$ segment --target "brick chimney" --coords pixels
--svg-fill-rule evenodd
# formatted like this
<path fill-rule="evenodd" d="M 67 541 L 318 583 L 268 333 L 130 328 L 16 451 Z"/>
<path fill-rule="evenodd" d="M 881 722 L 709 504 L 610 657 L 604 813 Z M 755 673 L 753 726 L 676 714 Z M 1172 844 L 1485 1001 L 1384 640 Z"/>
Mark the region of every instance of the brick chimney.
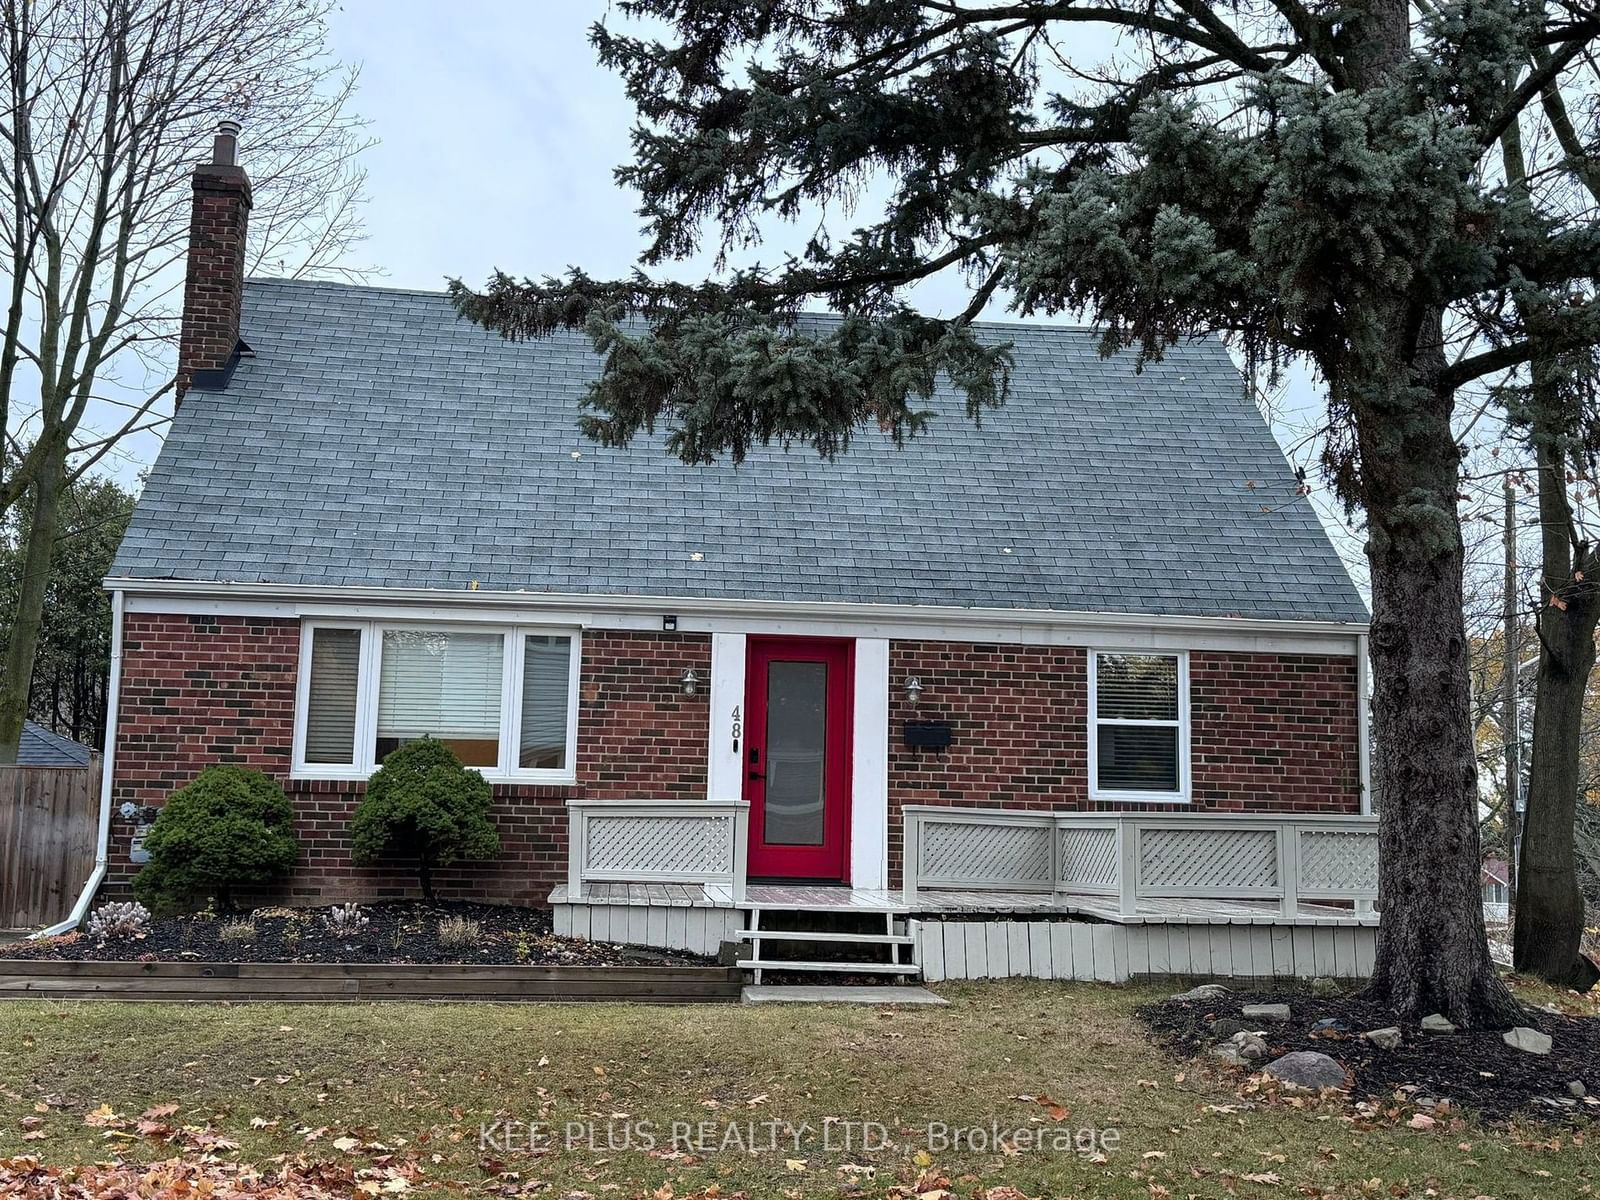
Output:
<path fill-rule="evenodd" d="M 178 363 L 177 394 L 179 401 L 191 386 L 211 388 L 225 385 L 245 345 L 239 340 L 247 229 L 253 194 L 247 174 L 236 163 L 239 124 L 222 120 L 216 129 L 211 162 L 196 167 L 193 176 L 193 202 Z"/>

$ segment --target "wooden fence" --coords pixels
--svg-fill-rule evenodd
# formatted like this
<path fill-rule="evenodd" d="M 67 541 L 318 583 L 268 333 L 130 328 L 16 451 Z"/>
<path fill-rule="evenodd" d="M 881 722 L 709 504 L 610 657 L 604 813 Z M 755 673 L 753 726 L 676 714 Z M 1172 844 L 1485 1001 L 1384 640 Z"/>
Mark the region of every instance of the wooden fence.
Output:
<path fill-rule="evenodd" d="M 86 768 L 0 766 L 0 929 L 26 929 L 65 920 L 93 866 L 96 857 L 101 769 L 98 761 Z"/>

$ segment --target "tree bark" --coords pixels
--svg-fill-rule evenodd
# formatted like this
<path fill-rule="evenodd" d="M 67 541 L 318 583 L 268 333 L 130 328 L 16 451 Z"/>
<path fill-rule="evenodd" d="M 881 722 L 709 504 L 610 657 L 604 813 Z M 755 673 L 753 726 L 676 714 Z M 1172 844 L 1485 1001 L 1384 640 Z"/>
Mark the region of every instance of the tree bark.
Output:
<path fill-rule="evenodd" d="M 1385 782 L 1380 811 L 1380 929 L 1369 995 L 1408 1020 L 1439 1012 L 1462 1027 L 1501 1028 L 1517 1023 L 1520 1011 L 1489 958 L 1481 901 L 1476 754 L 1471 732 L 1468 647 L 1461 599 L 1464 551 L 1457 509 L 1459 450 L 1451 428 L 1453 393 L 1436 382 L 1444 365 L 1440 311 L 1417 314 L 1397 311 L 1388 325 L 1394 342 L 1386 364 L 1377 355 L 1351 367 L 1361 377 L 1347 380 L 1357 411 L 1373 600 L 1370 647 L 1374 670 L 1373 749 L 1376 775 Z"/>
<path fill-rule="evenodd" d="M 1580 952 L 1585 910 L 1577 878 L 1575 844 L 1576 807 L 1581 784 L 1582 718 L 1590 675 L 1596 659 L 1594 636 L 1600 617 L 1600 556 L 1577 538 L 1568 496 L 1562 435 L 1570 423 L 1562 419 L 1564 405 L 1551 367 L 1535 363 L 1530 390 L 1531 438 L 1536 453 L 1542 554 L 1542 602 L 1537 621 L 1541 649 L 1533 723 L 1533 749 L 1519 873 L 1518 917 L 1513 934 L 1513 966 L 1557 986 L 1589 989 L 1600 975 Z"/>
<path fill-rule="evenodd" d="M 10 637 L 0 671 L 0 764 L 15 764 L 28 704 L 46 597 L 55 552 L 65 478 L 64 457 L 58 454 L 44 464 L 34 483 L 25 552 Z"/>
<path fill-rule="evenodd" d="M 1515 920 L 1520 825 L 1521 773 L 1520 682 L 1520 617 L 1517 596 L 1517 533 L 1515 487 L 1508 473 L 1503 481 L 1504 505 L 1503 543 L 1504 555 L 1502 696 L 1501 724 L 1505 778 L 1503 824 L 1506 848 L 1507 926 Z"/>

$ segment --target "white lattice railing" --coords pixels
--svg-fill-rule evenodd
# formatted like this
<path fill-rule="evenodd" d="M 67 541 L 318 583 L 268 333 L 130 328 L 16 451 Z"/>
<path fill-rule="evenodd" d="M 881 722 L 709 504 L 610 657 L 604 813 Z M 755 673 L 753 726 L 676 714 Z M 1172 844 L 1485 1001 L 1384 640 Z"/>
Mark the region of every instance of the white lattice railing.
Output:
<path fill-rule="evenodd" d="M 690 883 L 727 888 L 736 902 L 744 897 L 748 807 L 744 801 L 606 800 L 569 800 L 568 896 L 572 899 L 582 898 L 586 884 L 600 882 L 660 883 Z"/>
<path fill-rule="evenodd" d="M 915 901 L 919 890 L 997 890 L 1054 892 L 1117 897 L 1120 911 L 1133 915 L 1141 898 L 1250 899 L 1278 900 L 1286 914 L 1296 913 L 1300 901 L 1348 900 L 1367 911 L 1377 894 L 1377 824 L 1376 817 L 1210 814 L 1060 813 L 997 809 L 908 806 L 904 810 L 906 900 Z"/>

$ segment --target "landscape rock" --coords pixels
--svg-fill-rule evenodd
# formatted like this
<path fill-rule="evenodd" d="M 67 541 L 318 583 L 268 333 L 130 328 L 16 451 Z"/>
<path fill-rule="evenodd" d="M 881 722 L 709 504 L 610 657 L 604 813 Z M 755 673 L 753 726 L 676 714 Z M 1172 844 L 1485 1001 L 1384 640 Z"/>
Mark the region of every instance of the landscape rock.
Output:
<path fill-rule="evenodd" d="M 1266 1058 L 1269 1052 L 1266 1041 L 1256 1032 L 1241 1031 L 1230 1037 L 1230 1044 L 1236 1048 L 1241 1057 L 1249 1061 L 1259 1061 Z"/>
<path fill-rule="evenodd" d="M 1234 1035 L 1241 1032 L 1256 1032 L 1259 1027 L 1229 1016 L 1212 1021 L 1209 1027 L 1212 1034 L 1220 1039 L 1230 1038 Z"/>
<path fill-rule="evenodd" d="M 1312 1051 L 1295 1051 L 1276 1059 L 1264 1068 L 1264 1073 L 1287 1084 L 1312 1090 L 1327 1088 L 1344 1088 L 1347 1084 L 1347 1071 L 1338 1061 L 1323 1053 Z"/>
<path fill-rule="evenodd" d="M 1451 1034 L 1456 1032 L 1457 1027 L 1441 1014 L 1434 1013 L 1422 1018 L 1420 1025 L 1423 1032 L 1431 1034 Z"/>
<path fill-rule="evenodd" d="M 1367 1041 L 1383 1050 L 1394 1050 L 1399 1048 L 1403 1041 L 1402 1031 L 1397 1027 L 1386 1027 L 1369 1031 L 1361 1035 Z"/>
<path fill-rule="evenodd" d="M 1243 1067 L 1255 1064 L 1266 1058 L 1269 1052 L 1266 1041 L 1257 1034 L 1246 1031 L 1240 1031 L 1232 1036 L 1228 1041 L 1220 1043 L 1211 1049 L 1212 1055 L 1231 1065 Z"/>
<path fill-rule="evenodd" d="M 1587 1089 L 1585 1084 L 1580 1080 L 1573 1080 L 1568 1083 L 1567 1088 L 1569 1095 L 1576 1098 L 1583 1098 L 1587 1096 Z"/>
<path fill-rule="evenodd" d="M 1216 998 L 1230 994 L 1230 989 L 1222 985 L 1213 983 L 1199 985 L 1186 992 L 1174 995 L 1170 998 L 1177 1000 L 1196 1000 Z"/>
<path fill-rule="evenodd" d="M 1326 1017 L 1318 1020 L 1312 1025 L 1311 1032 L 1316 1033 L 1345 1033 L 1349 1031 L 1349 1025 L 1342 1019 L 1335 1017 Z"/>
<path fill-rule="evenodd" d="M 1550 1053 L 1553 1044 L 1550 1036 L 1538 1030 L 1527 1027 L 1516 1027 L 1502 1034 L 1503 1041 L 1512 1048 L 1536 1055 L 1546 1055 Z"/>
<path fill-rule="evenodd" d="M 1291 1020 L 1291 1008 L 1286 1004 L 1275 1003 L 1271 1004 L 1256 1004 L 1242 1006 L 1242 1016 L 1247 1019 L 1256 1019 L 1281 1023 Z"/>
<path fill-rule="evenodd" d="M 1237 1067 L 1246 1067 L 1251 1065 L 1238 1051 L 1231 1043 L 1223 1043 L 1212 1047 L 1209 1052 L 1214 1057 L 1229 1065 Z"/>

